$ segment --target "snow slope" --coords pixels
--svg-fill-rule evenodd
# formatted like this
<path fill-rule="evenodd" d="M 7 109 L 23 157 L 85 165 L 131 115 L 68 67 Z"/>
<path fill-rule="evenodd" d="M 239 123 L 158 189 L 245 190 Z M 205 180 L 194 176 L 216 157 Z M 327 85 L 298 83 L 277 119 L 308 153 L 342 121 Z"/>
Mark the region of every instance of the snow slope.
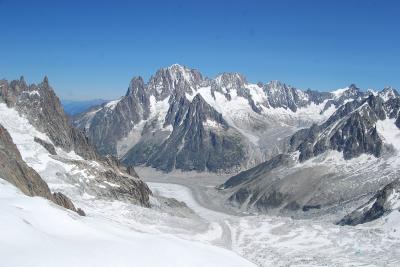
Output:
<path fill-rule="evenodd" d="M 220 248 L 199 243 L 186 241 L 168 236 L 155 235 L 136 232 L 125 226 L 110 222 L 106 220 L 90 216 L 86 218 L 82 218 L 51 203 L 41 198 L 25 196 L 7 182 L 0 180 L 0 255 L 3 266 L 133 266 L 170 267 L 189 266 L 242 267 L 254 265 L 231 252 Z"/>
<path fill-rule="evenodd" d="M 0 122 L 9 132 L 27 164 L 36 170 L 49 185 L 52 191 L 60 191 L 72 199 L 74 203 L 86 211 L 87 217 L 83 218 L 52 204 L 42 198 L 28 198 L 0 178 L 0 255 L 3 266 L 169 266 L 255 266 L 233 253 L 210 244 L 213 238 L 209 232 L 207 226 L 197 223 L 198 228 L 194 228 L 195 222 L 189 219 L 180 220 L 163 212 L 134 205 L 128 202 L 106 199 L 96 189 L 105 187 L 107 181 L 99 183 L 90 168 L 101 168 L 96 162 L 86 161 L 73 153 L 67 153 L 56 147 L 58 156 L 52 156 L 39 144 L 33 141 L 35 136 L 52 143 L 45 134 L 38 131 L 14 109 L 7 108 L 5 104 L 0 103 Z M 197 229 L 205 230 L 205 236 L 195 236 Z M 21 251 L 25 253 L 23 257 L 19 255 Z"/>

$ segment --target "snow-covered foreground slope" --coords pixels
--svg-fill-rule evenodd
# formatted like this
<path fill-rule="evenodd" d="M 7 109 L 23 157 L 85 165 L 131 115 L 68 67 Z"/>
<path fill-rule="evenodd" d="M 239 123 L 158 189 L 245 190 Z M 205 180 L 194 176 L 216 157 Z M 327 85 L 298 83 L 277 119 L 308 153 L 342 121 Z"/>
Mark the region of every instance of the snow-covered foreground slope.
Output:
<path fill-rule="evenodd" d="M 195 242 L 191 242 L 169 236 L 156 235 L 137 232 L 124 225 L 96 217 L 83 218 L 56 206 L 46 200 L 37 197 L 33 198 L 25 196 L 7 182 L 0 180 L 0 252 L 1 266 L 147 266 L 151 267 L 206 266 L 227 266 L 231 267 L 254 266 L 254 265 L 227 250 Z"/>
<path fill-rule="evenodd" d="M 25 162 L 37 171 L 53 191 L 57 190 L 64 193 L 86 212 L 87 218 L 81 218 L 55 206 L 42 199 L 26 197 L 0 179 L 1 224 L 0 228 L 0 255 L 3 260 L 7 255 L 7 262 L 3 261 L 1 266 L 171 266 L 254 266 L 230 251 L 216 247 L 211 243 L 215 236 L 210 234 L 208 225 L 193 215 L 193 218 L 181 218 L 169 215 L 167 211 L 160 212 L 156 198 L 151 199 L 155 210 L 135 205 L 128 199 L 115 199 L 113 194 L 109 195 L 106 187 L 118 189 L 119 185 L 100 179 L 95 172 L 104 167 L 96 162 L 85 160 L 73 153 L 68 153 L 56 147 L 57 155 L 53 156 L 39 143 L 34 142 L 34 136 L 51 143 L 50 139 L 45 134 L 40 132 L 14 110 L 0 103 L 0 123 L 9 131 Z M 27 251 L 24 257 L 19 256 L 20 251 Z"/>

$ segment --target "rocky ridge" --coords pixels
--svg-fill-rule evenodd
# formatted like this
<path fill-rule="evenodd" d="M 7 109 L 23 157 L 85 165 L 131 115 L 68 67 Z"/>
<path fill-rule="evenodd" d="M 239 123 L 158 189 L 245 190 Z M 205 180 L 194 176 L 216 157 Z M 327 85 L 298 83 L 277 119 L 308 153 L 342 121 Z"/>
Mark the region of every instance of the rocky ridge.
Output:
<path fill-rule="evenodd" d="M 124 97 L 96 107 L 74 118 L 74 125 L 85 131 L 89 140 L 102 155 L 111 154 L 121 159 L 125 164 L 146 165 L 165 171 L 170 171 L 174 169 L 219 172 L 235 172 L 255 165 L 285 150 L 284 139 L 296 130 L 324 120 L 345 101 L 361 98 L 364 94 L 355 85 L 333 92 L 303 91 L 277 81 L 254 84 L 248 82 L 244 76 L 238 73 L 224 73 L 213 79 L 206 78 L 197 70 L 175 64 L 169 67 L 160 69 L 145 83 L 142 77 L 133 78 Z M 204 114 L 194 116 L 193 109 Z M 193 129 L 199 130 L 194 134 Z"/>
<path fill-rule="evenodd" d="M 241 208 L 260 212 L 277 212 L 282 213 L 303 211 L 317 214 L 329 209 L 340 209 L 346 206 L 352 207 L 360 201 L 373 194 L 383 186 L 399 178 L 395 170 L 399 164 L 397 160 L 398 144 L 393 136 L 400 133 L 396 123 L 399 119 L 400 98 L 394 95 L 386 100 L 381 97 L 383 91 L 378 94 L 370 94 L 360 99 L 348 102 L 341 106 L 324 122 L 296 132 L 289 140 L 288 152 L 277 156 L 257 166 L 230 178 L 218 188 L 230 192 L 229 202 Z"/>
<path fill-rule="evenodd" d="M 46 181 L 53 181 L 55 176 L 62 183 L 67 182 L 80 186 L 71 192 L 67 190 L 62 192 L 68 195 L 81 195 L 90 192 L 95 196 L 101 198 L 122 200 L 148 207 L 150 206 L 149 197 L 152 193 L 147 186 L 132 170 L 128 171 L 126 167 L 120 165 L 119 161 L 109 156 L 100 156 L 89 143 L 85 135 L 79 130 L 73 127 L 62 109 L 60 102 L 50 85 L 47 77 L 39 84 L 27 85 L 23 78 L 19 80 L 8 82 L 3 79 L 0 83 L 0 104 L 3 111 L 13 118 L 2 117 L 1 120 L 11 135 L 23 135 L 27 143 L 21 144 L 21 148 L 30 147 L 47 160 L 41 164 L 48 164 L 46 161 L 55 163 L 58 167 L 50 167 L 38 170 L 39 175 Z M 29 151 L 25 151 L 27 163 L 35 166 L 37 160 L 30 158 Z M 62 203 L 69 204 L 68 200 L 59 195 L 52 196 Z M 64 166 L 74 166 L 75 172 L 68 171 Z M 29 130 L 22 130 L 19 124 L 23 123 Z M 60 188 L 55 188 L 64 191 L 64 187 Z M 33 145 L 37 143 L 40 147 Z"/>
<path fill-rule="evenodd" d="M 11 137 L 5 128 L 0 123 L 0 177 L 11 183 L 28 196 L 39 196 L 47 199 L 63 207 L 76 212 L 80 215 L 84 216 L 85 214 L 83 210 L 76 208 L 70 199 L 60 192 L 56 192 L 52 194 L 47 184 L 34 169 L 28 166 L 23 160 L 16 146 L 13 142 Z"/>
<path fill-rule="evenodd" d="M 400 195 L 400 184 L 399 179 L 390 183 L 381 189 L 366 203 L 347 215 L 337 223 L 340 225 L 356 225 L 366 223 L 377 219 L 389 214 L 393 211 L 399 211 Z"/>

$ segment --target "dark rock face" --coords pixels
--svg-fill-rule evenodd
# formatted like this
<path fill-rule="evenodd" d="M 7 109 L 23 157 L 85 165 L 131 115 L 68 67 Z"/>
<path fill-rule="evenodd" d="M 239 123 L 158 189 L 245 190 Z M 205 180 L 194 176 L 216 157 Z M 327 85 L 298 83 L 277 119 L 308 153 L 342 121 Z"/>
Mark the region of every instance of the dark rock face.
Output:
<path fill-rule="evenodd" d="M 162 100 L 168 98 L 172 94 L 176 93 L 181 94 L 188 93 L 190 94 L 194 91 L 192 90 L 197 88 L 204 82 L 205 82 L 200 72 L 194 69 L 191 69 L 175 64 L 167 68 L 163 68 L 157 71 L 155 75 L 151 77 L 148 86 L 148 90 L 147 90 L 150 95 L 154 95 L 157 100 Z"/>
<path fill-rule="evenodd" d="M 252 185 L 253 181 L 258 180 L 262 180 L 270 174 L 276 169 L 289 165 L 290 159 L 289 155 L 280 154 L 270 160 L 230 178 L 223 185 L 219 186 L 219 189 L 229 190 L 233 189 L 234 193 L 230 196 L 229 201 L 239 205 L 246 203 L 246 205 L 255 207 L 259 210 L 266 210 L 278 207 L 286 200 L 286 195 L 276 190 L 272 190 L 267 193 L 261 188 Z M 271 176 L 271 183 L 273 179 Z"/>
<path fill-rule="evenodd" d="M 146 184 L 141 180 L 137 178 L 130 177 L 126 175 L 120 175 L 113 171 L 108 170 L 100 175 L 106 179 L 106 180 L 118 186 L 111 187 L 104 191 L 98 191 L 99 195 L 104 197 L 109 198 L 136 203 L 146 207 L 150 207 L 149 197 L 152 193 Z"/>
<path fill-rule="evenodd" d="M 278 81 L 272 81 L 264 86 L 264 90 L 268 97 L 268 102 L 270 106 L 274 108 L 281 107 L 287 108 L 295 112 L 299 106 L 304 106 L 307 102 L 308 99 L 302 98 L 299 93 L 295 88 L 288 86 Z"/>
<path fill-rule="evenodd" d="M 361 101 L 356 101 L 350 102 L 339 108 L 326 122 L 321 125 L 315 125 L 308 129 L 301 130 L 293 135 L 290 140 L 291 151 L 300 151 L 299 161 L 305 161 L 328 150 L 336 150 L 343 153 L 344 159 L 350 159 L 358 156 L 364 153 L 372 154 L 377 157 L 380 156 L 383 144 L 381 139 L 377 133 L 375 125 L 377 121 L 385 118 L 385 111 L 383 102 L 381 98 L 372 95 Z"/>
<path fill-rule="evenodd" d="M 86 133 L 91 143 L 96 147 L 97 151 L 104 155 L 107 154 L 117 155 L 117 141 L 126 136 L 133 130 L 140 121 L 148 119 L 150 111 L 150 97 L 152 96 L 158 101 L 163 100 L 169 97 L 181 99 L 181 96 L 187 93 L 191 94 L 193 89 L 198 87 L 203 81 L 203 77 L 198 71 L 190 69 L 177 65 L 159 70 L 150 80 L 146 85 L 141 77 L 136 77 L 132 79 L 126 95 L 113 105 L 105 105 L 92 117 L 88 118 L 83 114 L 76 118 L 75 125 L 82 129 L 86 129 Z M 140 164 L 148 161 L 151 153 L 155 148 L 154 146 L 160 146 L 160 141 L 152 139 L 147 141 L 145 137 L 129 154 L 131 155 L 129 161 Z M 184 111 L 186 103 L 180 103 L 184 106 L 175 105 L 175 109 L 180 108 L 180 112 Z M 151 121 L 146 126 L 146 128 L 152 128 Z M 87 119 L 90 119 L 90 127 L 85 127 L 88 123 Z M 132 155 L 137 152 L 144 155 Z M 171 123 L 170 118 L 165 120 Z"/>
<path fill-rule="evenodd" d="M 23 160 L 16 146 L 13 142 L 10 135 L 3 126 L 0 125 L 0 177 L 11 183 L 19 189 L 25 194 L 29 196 L 39 196 L 52 201 L 58 205 L 76 212 L 78 212 L 70 199 L 61 193 L 51 193 L 49 188 L 46 182 L 42 180 L 42 179 L 36 171 L 28 166 Z M 81 210 L 81 214 L 85 213 Z"/>
<path fill-rule="evenodd" d="M 130 165 L 140 163 L 148 165 L 164 171 L 170 171 L 174 168 L 185 170 L 209 171 L 218 171 L 228 169 L 239 166 L 244 156 L 244 152 L 239 137 L 235 136 L 235 132 L 232 132 L 220 113 L 216 112 L 200 95 L 196 95 L 191 103 L 186 97 L 176 96 L 172 102 L 166 116 L 165 124 L 173 124 L 173 130 L 169 137 L 163 142 L 157 145 L 149 146 L 143 143 L 138 144 L 124 156 L 123 161 L 126 165 Z M 217 125 L 217 128 L 210 128 L 203 126 L 207 121 L 211 121 Z"/>
<path fill-rule="evenodd" d="M 40 144 L 52 155 L 57 155 L 56 151 L 53 145 L 37 137 L 34 137 L 34 141 Z"/>
<path fill-rule="evenodd" d="M 133 166 L 128 166 L 127 169 L 127 173 L 132 176 L 135 177 L 139 177 Z"/>
<path fill-rule="evenodd" d="M 83 133 L 71 126 L 68 118 L 64 113 L 60 101 L 49 84 L 47 77 L 38 85 L 27 85 L 22 76 L 20 80 L 15 80 L 10 83 L 2 80 L 0 88 L 0 95 L 2 99 L 9 107 L 13 107 L 26 117 L 32 125 L 39 130 L 46 133 L 55 145 L 60 147 L 68 151 L 74 150 L 77 154 L 85 158 L 95 159 L 96 155 L 94 151 L 88 144 L 87 139 Z"/>
<path fill-rule="evenodd" d="M 76 212 L 81 216 L 85 216 L 85 213 L 80 209 L 79 208 L 80 212 L 78 213 L 78 211 L 75 207 L 71 200 L 63 194 L 59 192 L 55 192 L 57 193 L 53 193 L 53 201 L 57 204 L 61 206 Z"/>
<path fill-rule="evenodd" d="M 270 160 L 263 163 L 255 167 L 248 170 L 242 172 L 234 176 L 227 180 L 224 184 L 219 187 L 221 189 L 225 189 L 234 187 L 240 184 L 244 184 L 248 182 L 251 178 L 256 177 L 260 175 L 264 175 L 266 173 L 264 172 L 269 172 L 276 168 L 285 164 L 289 161 L 289 156 L 284 154 L 281 154 L 276 156 Z"/>
<path fill-rule="evenodd" d="M 102 109 L 96 113 L 92 119 L 91 127 L 85 129 L 86 120 L 77 125 L 77 126 L 82 128 L 82 124 L 90 141 L 96 148 L 100 154 L 109 154 L 116 155 L 116 141 L 125 136 L 133 129 L 135 125 L 143 119 L 147 119 L 150 111 L 150 102 L 148 93 L 145 90 L 143 79 L 140 77 L 134 77 L 131 82 L 126 95 L 118 101 L 110 105 L 105 104 Z"/>
<path fill-rule="evenodd" d="M 1 156 L 0 158 L 1 164 L 0 173 L 0 177 L 8 181 L 14 185 L 18 188 L 25 194 L 31 196 L 40 196 L 51 200 L 51 194 L 49 189 L 47 185 L 36 172 L 25 163 L 22 158 L 17 148 L 13 142 L 7 130 L 0 125 L 0 152 Z"/>
<path fill-rule="evenodd" d="M 400 201 L 399 197 L 400 193 L 400 183 L 398 180 L 390 183 L 381 189 L 365 204 L 358 208 L 354 211 L 347 215 L 341 220 L 337 223 L 340 225 L 356 225 L 361 224 L 375 220 L 384 216 L 393 211 L 393 203 Z"/>

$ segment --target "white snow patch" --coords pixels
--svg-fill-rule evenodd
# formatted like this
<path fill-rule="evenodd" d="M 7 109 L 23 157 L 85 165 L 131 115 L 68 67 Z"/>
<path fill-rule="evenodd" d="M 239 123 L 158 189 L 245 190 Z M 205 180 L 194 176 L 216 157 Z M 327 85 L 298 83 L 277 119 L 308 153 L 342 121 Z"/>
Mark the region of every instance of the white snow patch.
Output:
<path fill-rule="evenodd" d="M 220 128 L 220 124 L 219 126 L 218 122 L 208 119 L 207 120 L 203 122 L 203 124 L 205 127 L 214 128 Z"/>
<path fill-rule="evenodd" d="M 33 95 L 39 96 L 40 96 L 40 95 L 39 91 L 35 90 L 31 91 L 24 91 L 24 93 L 26 93 L 30 95 L 31 96 L 35 96 Z"/>
<path fill-rule="evenodd" d="M 110 185 L 112 187 L 120 187 L 118 184 L 112 183 L 108 181 L 104 181 L 104 183 Z"/>
<path fill-rule="evenodd" d="M 376 125 L 379 135 L 383 138 L 385 143 L 393 145 L 394 148 L 398 151 L 400 151 L 400 131 L 395 124 L 395 119 L 386 119 L 384 120 L 379 120 Z"/>
<path fill-rule="evenodd" d="M 105 106 L 107 108 L 111 110 L 115 109 L 115 108 L 119 102 L 120 102 L 122 98 L 108 102 Z"/>
<path fill-rule="evenodd" d="M 333 94 L 335 99 L 339 98 L 350 88 L 348 87 L 344 88 L 338 89 L 337 90 L 330 92 Z"/>

